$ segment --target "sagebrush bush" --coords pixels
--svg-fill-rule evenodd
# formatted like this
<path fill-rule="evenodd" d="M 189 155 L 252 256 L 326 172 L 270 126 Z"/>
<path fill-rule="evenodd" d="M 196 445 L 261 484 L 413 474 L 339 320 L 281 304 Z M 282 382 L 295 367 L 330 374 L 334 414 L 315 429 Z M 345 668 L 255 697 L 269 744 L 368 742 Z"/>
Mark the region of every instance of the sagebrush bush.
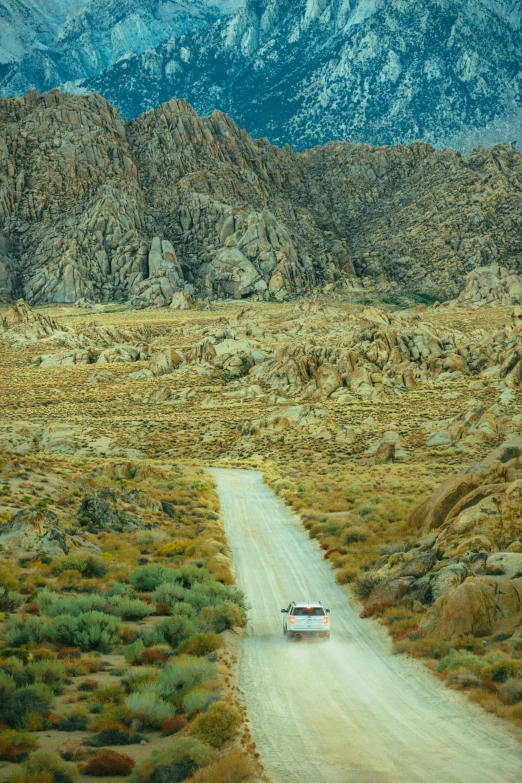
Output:
<path fill-rule="evenodd" d="M 203 688 L 197 688 L 187 693 L 182 702 L 183 711 L 189 715 L 206 710 L 212 702 L 219 699 L 215 694 Z"/>
<path fill-rule="evenodd" d="M 46 589 L 37 595 L 37 603 L 41 613 L 51 617 L 55 617 L 61 615 L 79 616 L 87 612 L 94 611 L 102 612 L 106 610 L 108 603 L 107 599 L 102 596 L 95 594 L 84 594 L 76 596 L 72 598 L 66 597 Z"/>
<path fill-rule="evenodd" d="M 234 748 L 209 766 L 197 773 L 192 779 L 196 783 L 246 783 L 254 778 L 256 774 L 252 760 L 245 752 Z"/>
<path fill-rule="evenodd" d="M 44 716 L 48 713 L 54 704 L 54 695 L 51 689 L 46 685 L 41 683 L 18 688 L 7 695 L 0 701 L 0 721 L 6 724 L 10 727 L 19 729 L 26 728 L 26 722 L 29 716 L 33 715 L 38 716 L 43 720 Z"/>
<path fill-rule="evenodd" d="M 122 623 L 119 618 L 96 611 L 89 611 L 77 617 L 66 614 L 54 617 L 49 626 L 49 637 L 57 643 L 69 646 L 77 646 L 84 650 L 97 650 L 101 652 L 109 652 L 121 637 L 123 629 Z"/>
<path fill-rule="evenodd" d="M 236 733 L 241 724 L 241 717 L 239 711 L 234 707 L 223 701 L 216 701 L 211 704 L 207 710 L 196 717 L 192 725 L 191 734 L 212 747 L 219 748 Z"/>
<path fill-rule="evenodd" d="M 13 730 L 0 731 L 0 760 L 15 762 L 23 760 L 24 756 L 37 748 L 37 741 L 34 735 Z"/>
<path fill-rule="evenodd" d="M 152 596 L 153 600 L 156 605 L 164 605 L 172 608 L 177 603 L 185 601 L 185 597 L 188 591 L 179 584 L 172 582 L 163 582 L 153 591 Z"/>
<path fill-rule="evenodd" d="M 17 592 L 8 590 L 4 588 L 0 587 L 0 612 L 8 614 L 15 611 L 25 603 L 27 597 Z"/>
<path fill-rule="evenodd" d="M 222 603 L 214 606 L 208 606 L 199 613 L 198 618 L 200 624 L 203 630 L 219 633 L 234 627 L 245 627 L 247 620 L 245 612 L 238 606 L 230 601 L 226 601 Z"/>
<path fill-rule="evenodd" d="M 492 680 L 498 683 L 504 683 L 511 678 L 518 678 L 522 677 L 522 659 L 501 658 L 490 665 L 483 668 L 481 672 L 481 678 L 485 680 Z"/>
<path fill-rule="evenodd" d="M 444 672 L 448 672 L 452 670 L 461 668 L 469 670 L 477 674 L 485 666 L 486 662 L 483 657 L 474 654 L 466 651 L 460 651 L 451 653 L 440 660 L 437 666 L 437 671 Z"/>
<path fill-rule="evenodd" d="M 104 728 L 87 743 L 92 746 L 96 746 L 101 747 L 109 745 L 128 745 L 142 743 L 145 739 L 144 735 L 132 732 L 125 724 L 119 723 L 115 723 Z"/>
<path fill-rule="evenodd" d="M 117 704 L 123 702 L 125 691 L 123 687 L 119 684 L 112 685 L 108 685 L 100 687 L 92 694 L 91 699 L 93 703 L 104 704 L 110 704 L 112 703 Z"/>
<path fill-rule="evenodd" d="M 133 692 L 140 689 L 147 685 L 156 681 L 158 677 L 158 673 L 157 669 L 147 668 L 143 668 L 137 671 L 130 671 L 125 674 L 122 679 L 122 683 L 128 692 Z"/>
<path fill-rule="evenodd" d="M 11 694 L 15 691 L 17 686 L 15 680 L 11 674 L 7 672 L 0 670 L 0 703 L 7 698 Z"/>
<path fill-rule="evenodd" d="M 212 749 L 194 737 L 176 737 L 175 739 L 162 749 L 154 749 L 150 757 L 141 762 L 134 770 L 129 779 L 129 783 L 178 783 L 183 781 L 200 768 L 206 766 L 214 759 L 215 755 Z"/>
<path fill-rule="evenodd" d="M 153 592 L 161 583 L 176 582 L 175 569 L 157 564 L 153 565 L 145 566 L 137 569 L 129 575 L 128 580 L 135 590 L 142 592 Z"/>
<path fill-rule="evenodd" d="M 516 678 L 508 678 L 499 688 L 498 692 L 500 697 L 505 704 L 514 705 L 522 701 L 522 680 L 521 676 Z"/>
<path fill-rule="evenodd" d="M 152 690 L 142 690 L 132 694 L 126 698 L 125 703 L 139 721 L 142 727 L 153 729 L 161 728 L 164 721 L 173 716 L 175 712 L 174 707 L 166 701 L 161 698 L 158 693 Z"/>
<path fill-rule="evenodd" d="M 64 667 L 60 661 L 48 660 L 46 661 L 36 661 L 25 666 L 16 679 L 18 684 L 28 684 L 43 683 L 49 686 L 54 693 L 60 693 L 63 687 L 65 676 L 65 671 Z"/>
<path fill-rule="evenodd" d="M 179 645 L 179 653 L 195 656 L 202 657 L 224 646 L 223 641 L 219 635 L 211 631 L 194 634 Z"/>
<path fill-rule="evenodd" d="M 55 728 L 61 731 L 72 732 L 86 730 L 89 723 L 89 717 L 83 714 L 73 713 L 63 717 L 56 723 Z"/>
<path fill-rule="evenodd" d="M 161 672 L 154 686 L 154 690 L 164 699 L 169 702 L 174 699 L 183 697 L 186 693 L 202 683 L 216 679 L 218 673 L 215 665 L 206 659 L 194 658 L 190 658 L 175 661 Z"/>
<path fill-rule="evenodd" d="M 164 619 L 159 626 L 159 629 L 166 642 L 176 651 L 180 644 L 193 635 L 199 630 L 196 623 L 192 620 L 180 615 L 177 615 Z"/>
<path fill-rule="evenodd" d="M 123 653 L 126 662 L 131 665 L 138 665 L 142 663 L 143 654 L 145 650 L 145 646 L 142 640 L 139 637 L 136 641 L 131 644 L 126 646 Z"/>
<path fill-rule="evenodd" d="M 427 636 L 418 640 L 410 641 L 405 643 L 405 649 L 412 657 L 421 658 L 431 658 L 439 660 L 446 656 L 450 653 L 450 647 L 446 640 L 436 636 Z"/>
<path fill-rule="evenodd" d="M 84 774 L 101 777 L 102 776 L 128 776 L 132 771 L 135 766 L 135 761 L 127 755 L 108 749 L 102 749 L 90 758 L 83 770 Z"/>
<path fill-rule="evenodd" d="M 84 556 L 74 555 L 70 555 L 62 558 L 53 565 L 53 572 L 60 574 L 65 571 L 73 570 L 79 572 L 84 578 L 97 578 L 105 576 L 108 571 L 108 566 L 101 558 L 91 555 Z"/>
<path fill-rule="evenodd" d="M 369 571 L 367 572 L 361 572 L 358 574 L 353 582 L 353 589 L 355 593 L 359 598 L 364 599 L 368 598 L 371 593 L 381 582 L 383 578 L 375 572 Z"/>
<path fill-rule="evenodd" d="M 4 636 L 5 642 L 9 645 L 15 647 L 31 644 L 39 644 L 45 641 L 48 635 L 48 626 L 45 618 L 37 616 L 29 616 L 25 621 L 20 615 L 13 615 L 5 620 L 4 624 L 7 631 Z"/>
<path fill-rule="evenodd" d="M 114 597 L 111 602 L 111 612 L 125 620 L 139 620 L 151 615 L 155 612 L 155 607 L 141 600 L 122 597 Z"/>
<path fill-rule="evenodd" d="M 170 718 L 164 721 L 161 727 L 161 731 L 163 736 L 170 736 L 182 730 L 186 726 L 187 722 L 187 718 L 183 715 L 175 715 Z"/>
<path fill-rule="evenodd" d="M 76 783 L 79 777 L 79 772 L 77 766 L 72 763 L 64 761 L 58 754 L 42 750 L 31 753 L 26 761 L 22 763 L 22 768 L 14 772 L 9 779 L 9 783 Z"/>
<path fill-rule="evenodd" d="M 347 545 L 358 542 L 363 542 L 367 540 L 371 535 L 370 531 L 365 528 L 361 526 L 354 526 L 347 528 L 344 534 L 344 543 Z"/>

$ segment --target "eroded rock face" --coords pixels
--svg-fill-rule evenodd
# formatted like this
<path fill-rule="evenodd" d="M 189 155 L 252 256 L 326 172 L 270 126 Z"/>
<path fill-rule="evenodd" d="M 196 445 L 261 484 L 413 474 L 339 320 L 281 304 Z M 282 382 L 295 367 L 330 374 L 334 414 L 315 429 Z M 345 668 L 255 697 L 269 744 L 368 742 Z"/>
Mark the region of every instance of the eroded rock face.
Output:
<path fill-rule="evenodd" d="M 504 304 L 522 304 L 522 277 L 497 264 L 485 267 L 478 267 L 468 274 L 465 288 L 460 294 L 456 301 L 461 304 L 470 305 L 481 305 L 489 303 Z"/>
<path fill-rule="evenodd" d="M 19 285 L 30 303 L 129 300 L 140 306 L 166 306 L 180 293 L 282 299 L 318 286 L 327 291 L 350 285 L 354 274 L 407 290 L 427 290 L 442 298 L 458 295 L 474 268 L 499 269 L 499 284 L 515 302 L 518 271 L 517 196 L 522 184 L 522 156 L 509 145 L 477 150 L 467 159 L 450 150 L 441 152 L 419 142 L 408 147 L 376 148 L 340 143 L 297 154 L 288 147 L 277 149 L 264 140 L 255 140 L 219 111 L 201 119 L 186 102 L 173 100 L 125 125 L 115 109 L 98 95 L 70 95 L 55 91 L 42 95 L 30 90 L 23 98 L 0 100 L 0 231 L 10 244 L 8 264 L 0 257 L 2 290 Z M 466 371 L 462 352 L 445 349 L 439 363 L 447 371 Z M 377 362 L 396 346 L 377 346 L 374 351 Z M 483 271 L 475 282 L 481 292 Z M 460 209 L 452 208 L 457 193 Z"/>
<path fill-rule="evenodd" d="M 57 527 L 56 517 L 50 512 L 44 512 L 33 509 L 28 511 L 20 511 L 3 527 L 0 536 L 0 543 L 4 552 L 21 555 L 48 556 L 54 557 L 75 552 L 80 552 L 101 554 L 99 547 L 80 536 L 73 535 Z"/>

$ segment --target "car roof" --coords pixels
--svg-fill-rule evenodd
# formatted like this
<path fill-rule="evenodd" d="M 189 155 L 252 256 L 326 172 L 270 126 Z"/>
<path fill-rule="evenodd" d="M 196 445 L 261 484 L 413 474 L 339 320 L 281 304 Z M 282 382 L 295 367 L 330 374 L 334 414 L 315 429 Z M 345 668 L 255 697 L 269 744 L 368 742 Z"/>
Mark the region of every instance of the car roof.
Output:
<path fill-rule="evenodd" d="M 313 601 L 293 601 L 292 603 L 297 606 L 309 606 L 322 607 L 322 603 L 321 602 Z"/>

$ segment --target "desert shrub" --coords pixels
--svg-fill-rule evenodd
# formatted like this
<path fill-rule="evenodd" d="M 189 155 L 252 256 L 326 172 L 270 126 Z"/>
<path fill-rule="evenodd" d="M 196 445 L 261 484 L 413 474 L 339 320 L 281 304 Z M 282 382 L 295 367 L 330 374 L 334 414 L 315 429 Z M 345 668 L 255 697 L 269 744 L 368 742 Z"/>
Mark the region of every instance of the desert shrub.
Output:
<path fill-rule="evenodd" d="M 163 700 L 155 691 L 149 690 L 142 690 L 128 696 L 125 701 L 126 705 L 140 722 L 143 727 L 153 729 L 160 728 L 164 722 L 166 720 L 174 715 L 175 711 L 172 705 Z"/>
<path fill-rule="evenodd" d="M 175 569 L 163 565 L 155 564 L 139 568 L 129 574 L 128 580 L 135 590 L 142 592 L 152 592 L 163 583 L 176 581 L 175 574 Z"/>
<path fill-rule="evenodd" d="M 6 699 L 11 694 L 16 690 L 16 684 L 15 680 L 11 674 L 4 671 L 0 671 L 0 702 Z"/>
<path fill-rule="evenodd" d="M 176 650 L 181 643 L 197 632 L 198 628 L 194 622 L 186 617 L 179 615 L 164 619 L 159 626 L 159 630 L 167 643 L 171 645 L 172 648 Z"/>
<path fill-rule="evenodd" d="M 144 736 L 137 733 L 133 733 L 125 724 L 117 723 L 104 728 L 87 743 L 92 746 L 96 746 L 101 747 L 109 745 L 126 745 L 137 744 L 145 740 Z"/>
<path fill-rule="evenodd" d="M 59 651 L 57 656 L 59 660 L 66 659 L 69 661 L 81 659 L 81 652 L 80 648 L 76 647 L 64 647 Z"/>
<path fill-rule="evenodd" d="M 517 720 L 522 720 L 522 703 L 520 703 L 513 707 L 510 713 L 511 717 Z"/>
<path fill-rule="evenodd" d="M 356 578 L 359 572 L 355 569 L 351 567 L 345 567 L 336 571 L 336 580 L 340 585 L 352 583 Z"/>
<path fill-rule="evenodd" d="M 107 607 L 108 602 L 104 597 L 96 594 L 80 595 L 73 598 L 64 597 L 50 591 L 47 591 L 44 595 L 42 591 L 37 598 L 37 602 L 42 613 L 52 617 L 63 615 L 79 616 L 87 612 L 96 611 L 103 612 Z"/>
<path fill-rule="evenodd" d="M 448 672 L 452 670 L 462 668 L 477 673 L 484 667 L 485 663 L 484 658 L 481 657 L 466 651 L 460 651 L 451 653 L 440 660 L 437 666 L 437 671 L 444 672 Z"/>
<path fill-rule="evenodd" d="M 73 713 L 60 719 L 56 724 L 55 728 L 61 731 L 71 732 L 78 731 L 82 731 L 86 730 L 89 722 L 89 717 L 83 714 Z"/>
<path fill-rule="evenodd" d="M 241 724 L 241 717 L 239 711 L 234 707 L 223 701 L 216 701 L 210 705 L 208 709 L 197 716 L 192 725 L 191 734 L 212 747 L 217 748 L 221 747 L 223 743 L 233 736 Z"/>
<path fill-rule="evenodd" d="M 60 693 L 63 687 L 65 675 L 64 667 L 60 661 L 49 660 L 47 661 L 37 661 L 29 664 L 24 668 L 20 674 L 20 684 L 25 683 L 29 684 L 40 683 L 44 683 L 50 687 L 54 693 Z"/>
<path fill-rule="evenodd" d="M 514 705 L 522 701 L 522 678 L 519 677 L 515 678 L 508 678 L 505 682 L 501 684 L 498 690 L 500 697 L 505 704 Z"/>
<path fill-rule="evenodd" d="M 234 749 L 220 758 L 215 762 L 198 773 L 193 777 L 194 783 L 246 783 L 256 776 L 256 773 L 251 758 L 244 752 L 238 749 Z"/>
<path fill-rule="evenodd" d="M 98 650 L 102 652 L 108 652 L 120 638 L 122 634 L 122 624 L 120 619 L 97 611 L 89 611 L 77 617 L 69 615 L 59 615 L 52 620 L 49 629 L 49 635 L 52 640 L 63 645 L 77 646 L 84 650 Z"/>
<path fill-rule="evenodd" d="M 462 688 L 479 687 L 481 683 L 480 678 L 474 672 L 464 669 L 454 669 L 448 672 L 448 679 L 454 684 Z"/>
<path fill-rule="evenodd" d="M 98 557 L 91 555 L 84 556 L 74 555 L 70 555 L 64 557 L 57 561 L 53 567 L 55 573 L 60 574 L 65 571 L 73 570 L 79 572 L 84 578 L 97 578 L 105 576 L 108 571 L 108 567 L 104 560 Z"/>
<path fill-rule="evenodd" d="M 509 679 L 522 677 L 522 659 L 501 658 L 490 665 L 484 667 L 481 671 L 481 678 L 485 680 L 491 680 L 498 683 L 504 683 Z"/>
<path fill-rule="evenodd" d="M 8 590 L 0 587 L 0 612 L 5 613 L 10 613 L 15 611 L 25 603 L 26 597 L 17 592 Z"/>
<path fill-rule="evenodd" d="M 0 587 L 9 590 L 15 590 L 19 587 L 19 583 L 13 567 L 4 567 L 6 566 L 0 568 Z"/>
<path fill-rule="evenodd" d="M 139 620 L 151 615 L 155 612 L 155 607 L 146 603 L 141 600 L 122 597 L 114 597 L 111 602 L 111 611 L 119 617 L 125 620 Z"/>
<path fill-rule="evenodd" d="M 52 690 L 46 685 L 42 683 L 37 684 L 30 685 L 17 689 L 4 698 L 0 703 L 0 721 L 13 728 L 25 728 L 27 720 L 30 715 L 40 716 L 42 720 L 52 707 L 54 702 L 54 696 Z"/>
<path fill-rule="evenodd" d="M 99 687 L 92 695 L 92 703 L 102 704 L 119 703 L 123 701 L 125 694 L 124 688 L 118 684 Z"/>
<path fill-rule="evenodd" d="M 426 636 L 426 637 L 407 643 L 406 651 L 413 657 L 420 658 L 432 658 L 438 660 L 442 659 L 450 653 L 450 646 L 445 640 L 437 636 Z"/>
<path fill-rule="evenodd" d="M 219 635 L 211 631 L 195 634 L 184 641 L 179 647 L 179 653 L 184 654 L 201 657 L 207 655 L 223 646 L 223 641 Z"/>
<path fill-rule="evenodd" d="M 245 605 L 244 595 L 238 589 L 232 586 L 224 585 L 219 582 L 214 581 L 197 584 L 192 588 L 186 592 L 184 601 L 194 608 L 195 612 L 200 612 L 204 607 L 221 605 L 225 602 L 229 602 L 243 609 Z"/>
<path fill-rule="evenodd" d="M 131 644 L 126 646 L 124 650 L 124 657 L 126 662 L 131 665 L 139 665 L 142 661 L 145 646 L 142 640 L 139 637 L 136 641 Z"/>
<path fill-rule="evenodd" d="M 79 777 L 79 772 L 77 766 L 72 763 L 64 761 L 58 754 L 41 750 L 30 754 L 28 758 L 23 764 L 21 769 L 12 774 L 9 779 L 10 783 L 76 783 Z"/>
<path fill-rule="evenodd" d="M 149 668 L 148 669 L 142 668 L 141 670 L 128 672 L 122 679 L 122 683 L 126 688 L 130 692 L 136 691 L 144 686 L 156 681 L 158 677 L 158 670 Z"/>
<path fill-rule="evenodd" d="M 245 612 L 235 604 L 230 601 L 226 601 L 215 606 L 208 606 L 199 613 L 198 618 L 203 630 L 220 633 L 235 626 L 242 627 L 246 625 L 247 620 Z"/>
<path fill-rule="evenodd" d="M 364 599 L 368 598 L 372 591 L 376 587 L 381 583 L 382 577 L 375 572 L 370 571 L 366 572 L 361 572 L 358 574 L 353 582 L 353 589 L 355 593 L 359 598 Z"/>
<path fill-rule="evenodd" d="M 6 673 L 10 675 L 20 684 L 23 677 L 24 663 L 18 656 L 12 655 L 14 656 L 9 656 L 1 662 L 1 670 Z"/>
<path fill-rule="evenodd" d="M 358 542 L 364 542 L 370 537 L 371 533 L 365 528 L 361 526 L 354 526 L 347 529 L 344 534 L 344 543 L 347 545 Z"/>
<path fill-rule="evenodd" d="M 166 645 L 167 643 L 162 631 L 157 625 L 156 627 L 150 630 L 144 630 L 140 632 L 140 636 L 146 648 L 151 647 L 155 645 Z"/>
<path fill-rule="evenodd" d="M 182 730 L 186 726 L 187 722 L 187 718 L 183 715 L 175 715 L 163 722 L 161 730 L 163 736 L 170 736 Z"/>
<path fill-rule="evenodd" d="M 220 698 L 211 692 L 203 688 L 197 688 L 187 693 L 183 699 L 182 704 L 184 712 L 190 715 L 206 710 L 212 702 Z"/>
<path fill-rule="evenodd" d="M 5 641 L 9 646 L 18 647 L 29 644 L 39 644 L 46 640 L 48 633 L 48 626 L 45 618 L 37 616 L 29 616 L 25 622 L 19 615 L 13 615 L 5 620 L 5 627 L 8 629 L 4 636 Z"/>
<path fill-rule="evenodd" d="M 152 595 L 153 600 L 156 605 L 160 604 L 170 607 L 174 606 L 176 603 L 185 601 L 187 590 L 180 585 L 174 582 L 162 582 L 154 591 Z"/>
<path fill-rule="evenodd" d="M 17 762 L 23 760 L 27 754 L 33 751 L 37 748 L 37 742 L 35 737 L 31 734 L 19 732 L 15 730 L 6 730 L 0 732 L 0 759 L 6 761 Z"/>
<path fill-rule="evenodd" d="M 154 749 L 151 756 L 138 765 L 130 776 L 129 783 L 180 783 L 185 780 L 198 769 L 207 765 L 214 759 L 214 753 L 209 747 L 194 737 L 177 737 L 163 749 Z"/>
<path fill-rule="evenodd" d="M 78 684 L 78 691 L 87 692 L 91 692 L 96 690 L 99 686 L 98 681 L 91 679 L 86 679 Z"/>
<path fill-rule="evenodd" d="M 154 687 L 155 692 L 159 694 L 164 699 L 169 701 L 178 697 L 182 698 L 187 692 L 204 682 L 216 679 L 217 675 L 217 670 L 214 664 L 205 659 L 193 658 L 188 658 L 185 660 L 180 660 L 176 661 L 166 668 L 160 675 Z"/>
<path fill-rule="evenodd" d="M 130 727 L 135 719 L 134 715 L 130 709 L 124 704 L 109 704 L 103 706 L 101 712 L 93 715 L 89 729 L 94 732 L 101 732 L 106 728 L 121 724 Z"/>
<path fill-rule="evenodd" d="M 163 652 L 159 650 L 155 649 L 147 649 L 143 651 L 142 662 L 145 665 L 163 665 L 168 662 L 168 656 Z"/>
<path fill-rule="evenodd" d="M 112 750 L 102 749 L 90 758 L 83 770 L 84 774 L 96 776 L 128 776 L 132 771 L 135 766 L 135 761 L 130 757 Z"/>

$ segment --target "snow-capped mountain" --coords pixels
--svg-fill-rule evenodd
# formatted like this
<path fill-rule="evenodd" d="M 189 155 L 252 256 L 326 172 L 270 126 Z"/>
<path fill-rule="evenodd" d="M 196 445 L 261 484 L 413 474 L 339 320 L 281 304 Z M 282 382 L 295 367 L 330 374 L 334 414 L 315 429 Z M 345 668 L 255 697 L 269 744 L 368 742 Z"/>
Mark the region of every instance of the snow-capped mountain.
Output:
<path fill-rule="evenodd" d="M 143 54 L 126 58 L 83 85 L 112 100 L 125 117 L 131 117 L 174 96 L 188 99 L 202 115 L 219 107 L 257 136 L 267 136 L 274 143 L 289 142 L 299 148 L 340 139 L 385 144 L 422 139 L 439 145 L 452 140 L 464 145 L 469 133 L 479 143 L 483 132 L 501 137 L 492 141 L 522 139 L 519 119 L 522 79 L 522 0 L 298 0 L 245 0 L 235 15 L 219 20 L 211 27 L 172 39 Z"/>
<path fill-rule="evenodd" d="M 172 36 L 178 36 L 209 25 L 222 15 L 237 10 L 240 0 L 133 0 L 28 0 L 3 0 L 0 9 L 0 60 L 4 65 L 0 72 L 0 94 L 13 95 L 23 93 L 29 86 L 44 90 L 95 76 L 124 57 L 134 53 L 141 53 L 158 45 Z"/>

